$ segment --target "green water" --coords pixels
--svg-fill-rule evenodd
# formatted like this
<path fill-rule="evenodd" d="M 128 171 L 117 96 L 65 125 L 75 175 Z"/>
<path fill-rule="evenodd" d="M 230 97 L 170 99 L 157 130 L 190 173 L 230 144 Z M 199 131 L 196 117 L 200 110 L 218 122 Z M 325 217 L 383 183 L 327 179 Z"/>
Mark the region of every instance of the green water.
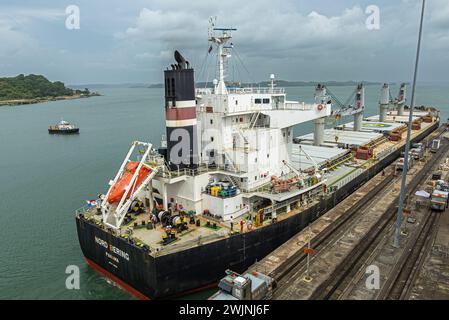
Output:
<path fill-rule="evenodd" d="M 98 88 L 105 96 L 69 101 L 62 101 L 15 107 L 0 107 L 0 298 L 7 299 L 132 299 L 132 297 L 85 265 L 78 243 L 74 219 L 74 211 L 84 204 L 85 199 L 95 198 L 99 192 L 105 192 L 107 182 L 114 175 L 133 140 L 149 141 L 158 147 L 164 129 L 163 90 L 159 89 Z M 443 120 L 449 118 L 449 86 L 421 86 L 418 91 L 418 104 L 434 105 L 440 108 Z M 58 123 L 61 117 L 80 126 L 80 134 L 69 136 L 48 135 L 47 130 L 48 125 Z M 66 275 L 65 270 L 68 265 L 77 265 L 80 269 L 80 290 L 68 290 L 65 286 Z M 313 87 L 287 88 L 289 100 L 313 101 Z M 380 87 L 375 86 L 366 88 L 367 115 L 376 114 Z M 354 88 L 338 87 L 332 91 L 345 101 Z M 296 134 L 312 131 L 312 125 L 308 124 L 295 129 Z M 189 296 L 200 299 L 207 297 L 212 291 Z M 393 87 L 392 91 L 396 96 L 397 88 Z"/>

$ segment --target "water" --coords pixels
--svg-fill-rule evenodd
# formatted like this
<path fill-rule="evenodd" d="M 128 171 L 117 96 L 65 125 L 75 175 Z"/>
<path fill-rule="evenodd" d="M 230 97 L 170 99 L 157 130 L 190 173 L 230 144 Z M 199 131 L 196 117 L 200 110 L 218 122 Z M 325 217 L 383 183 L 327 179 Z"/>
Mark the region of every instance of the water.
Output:
<path fill-rule="evenodd" d="M 0 253 L 0 299 L 133 299 L 130 295 L 118 288 L 85 265 L 78 243 L 73 211 L 83 205 L 86 199 L 95 198 L 99 192 L 105 192 L 107 181 L 113 177 L 133 140 L 149 141 L 159 146 L 164 129 L 163 90 L 138 88 L 97 89 L 105 96 L 69 101 L 62 101 L 15 107 L 0 107 Z M 449 119 L 449 86 L 425 86 L 418 88 L 417 104 L 435 105 L 442 110 L 442 119 Z M 69 136 L 48 135 L 47 127 L 60 121 L 61 117 L 80 126 L 80 134 Z M 80 290 L 67 290 L 65 286 L 66 275 L 65 270 L 68 265 L 77 265 L 80 269 Z M 367 116 L 376 114 L 380 87 L 370 85 L 366 90 Z M 313 101 L 313 88 L 309 87 L 287 88 L 289 100 Z M 353 87 L 338 87 L 331 90 L 344 101 L 353 92 Z M 296 135 L 312 131 L 312 125 L 308 124 L 295 129 Z M 213 292 L 194 295 L 189 298 L 205 298 Z M 392 92 L 396 95 L 397 87 L 393 87 Z"/>

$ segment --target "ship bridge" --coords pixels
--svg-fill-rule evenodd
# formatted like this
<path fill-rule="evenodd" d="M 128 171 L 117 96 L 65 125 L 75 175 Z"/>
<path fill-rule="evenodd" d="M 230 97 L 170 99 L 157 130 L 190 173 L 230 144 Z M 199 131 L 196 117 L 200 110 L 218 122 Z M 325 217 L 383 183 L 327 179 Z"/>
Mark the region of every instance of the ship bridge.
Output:
<path fill-rule="evenodd" d="M 253 88 L 235 88 L 229 89 L 226 95 L 216 94 L 213 89 L 205 88 L 196 90 L 196 95 L 198 103 L 197 112 L 204 113 L 218 114 L 224 117 L 236 116 L 250 114 L 261 114 L 266 116 L 270 119 L 268 127 L 282 129 L 303 123 L 330 116 L 331 114 L 331 104 L 307 104 L 303 102 L 286 100 L 285 88 Z"/>

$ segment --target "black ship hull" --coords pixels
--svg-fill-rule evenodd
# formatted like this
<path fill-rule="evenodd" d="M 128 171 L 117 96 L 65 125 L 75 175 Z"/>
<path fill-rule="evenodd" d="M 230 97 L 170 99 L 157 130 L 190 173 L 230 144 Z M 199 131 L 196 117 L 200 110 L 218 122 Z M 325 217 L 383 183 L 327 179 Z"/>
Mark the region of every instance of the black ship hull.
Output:
<path fill-rule="evenodd" d="M 173 253 L 154 257 L 126 240 L 115 236 L 81 217 L 77 217 L 76 221 L 79 240 L 83 253 L 90 265 L 110 278 L 139 298 L 168 298 L 216 284 L 223 275 L 226 269 L 242 272 L 255 262 L 261 259 L 302 230 L 308 225 L 340 202 L 398 158 L 403 150 L 397 150 L 334 193 L 332 197 L 323 199 L 314 206 L 296 215 L 263 228 L 204 245 Z M 438 122 L 413 140 L 417 142 L 424 138 L 438 127 Z"/>
<path fill-rule="evenodd" d="M 79 133 L 79 128 L 76 128 L 72 129 L 63 130 L 55 129 L 48 129 L 49 134 L 75 134 Z"/>

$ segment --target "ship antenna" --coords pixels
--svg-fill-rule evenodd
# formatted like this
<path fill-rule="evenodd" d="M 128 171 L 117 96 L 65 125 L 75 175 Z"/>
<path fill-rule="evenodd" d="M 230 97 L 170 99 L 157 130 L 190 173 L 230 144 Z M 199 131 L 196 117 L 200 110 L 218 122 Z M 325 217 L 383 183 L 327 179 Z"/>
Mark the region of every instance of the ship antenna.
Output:
<path fill-rule="evenodd" d="M 209 41 L 216 44 L 218 48 L 218 56 L 219 76 L 218 83 L 215 88 L 215 94 L 227 94 L 227 89 L 225 83 L 225 64 L 228 54 L 224 51 L 225 45 L 232 37 L 232 31 L 238 30 L 234 28 L 219 28 L 215 27 L 216 21 L 216 17 L 211 17 L 209 20 L 209 28 L 208 32 L 209 36 Z"/>

